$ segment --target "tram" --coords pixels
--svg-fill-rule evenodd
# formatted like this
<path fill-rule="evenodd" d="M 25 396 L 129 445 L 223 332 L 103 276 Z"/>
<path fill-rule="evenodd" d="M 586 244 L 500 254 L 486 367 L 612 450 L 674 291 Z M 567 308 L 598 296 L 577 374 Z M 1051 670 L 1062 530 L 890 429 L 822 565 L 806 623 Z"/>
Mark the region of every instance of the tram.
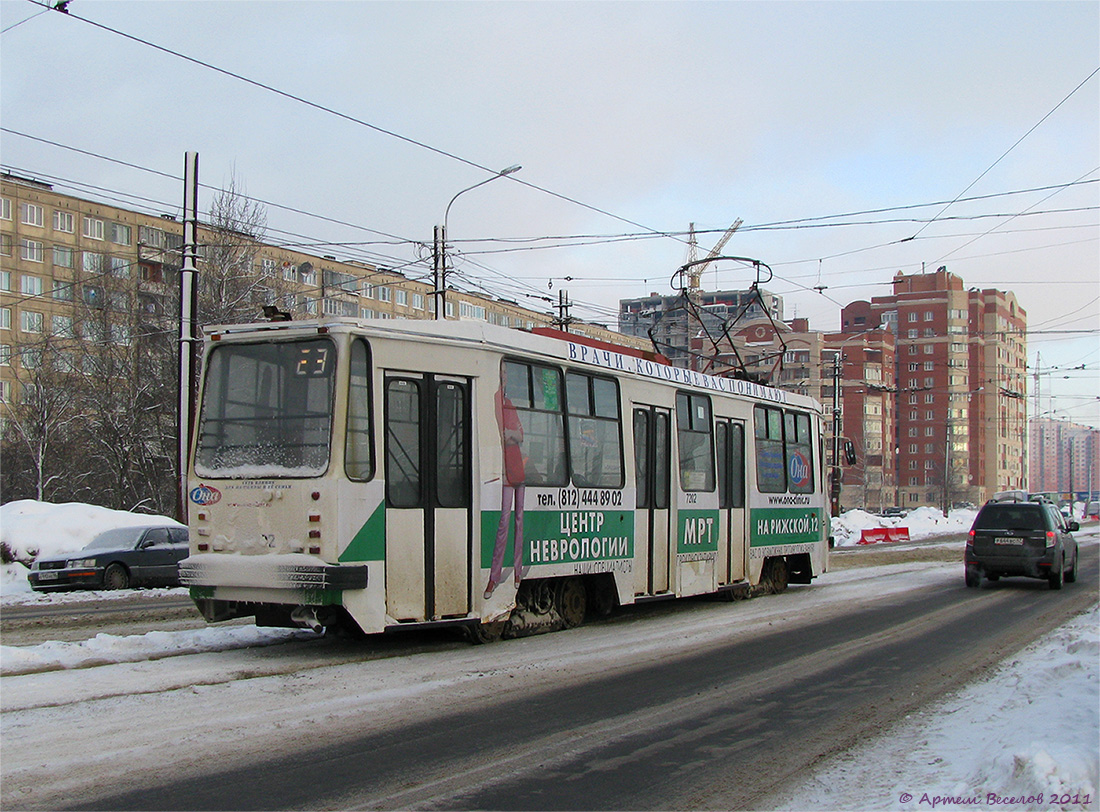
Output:
<path fill-rule="evenodd" d="M 362 320 L 335 318 L 205 328 L 199 417 L 193 439 L 188 485 L 190 549 L 179 576 L 208 622 L 252 616 L 260 626 L 348 627 L 364 634 L 441 624 L 463 625 L 479 641 L 577 626 L 589 615 L 638 602 L 701 594 L 783 590 L 788 582 L 807 583 L 827 568 L 829 523 L 824 485 L 822 407 L 810 398 L 753 383 L 675 368 L 659 356 L 544 328 L 525 331 L 466 321 Z"/>

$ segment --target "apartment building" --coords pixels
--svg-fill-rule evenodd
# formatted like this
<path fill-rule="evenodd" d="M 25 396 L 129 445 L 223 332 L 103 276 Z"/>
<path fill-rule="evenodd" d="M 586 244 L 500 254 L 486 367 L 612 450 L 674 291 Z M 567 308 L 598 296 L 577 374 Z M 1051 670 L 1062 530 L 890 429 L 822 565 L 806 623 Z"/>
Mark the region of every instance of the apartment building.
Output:
<path fill-rule="evenodd" d="M 842 489 L 838 498 L 841 511 L 858 508 L 879 512 L 898 503 L 898 457 L 895 440 L 898 405 L 896 379 L 896 337 L 888 330 L 879 328 L 849 333 L 841 332 L 824 334 L 821 399 L 830 414 L 835 403 L 841 408 L 840 437 L 842 441 L 852 441 L 856 454 L 856 461 L 852 466 L 840 461 Z M 834 400 L 834 382 L 840 385 Z M 833 433 L 831 420 L 828 430 L 830 441 Z"/>
<path fill-rule="evenodd" d="M 1028 489 L 1034 492 L 1048 492 L 1084 494 L 1100 490 L 1100 430 L 1068 421 L 1045 418 L 1031 420 L 1030 429 L 1030 465 Z"/>
<path fill-rule="evenodd" d="M 895 275 L 891 295 L 851 303 L 842 309 L 840 332 L 822 333 L 810 329 L 805 318 L 781 322 L 782 298 L 768 294 L 752 316 L 737 321 L 716 348 L 704 337 L 697 315 L 711 313 L 720 334 L 723 323 L 716 313 L 701 306 L 695 314 L 668 312 L 679 297 L 650 297 L 620 301 L 620 326 L 641 335 L 646 325 L 657 324 L 653 334 L 669 344 L 686 341 L 684 350 L 673 356 L 673 362 L 722 374 L 746 374 L 773 386 L 814 396 L 825 405 L 827 417 L 827 463 L 832 464 L 833 404 L 841 411 L 840 440 L 854 443 L 857 464 L 843 466 L 839 509 L 980 503 L 996 492 L 1026 487 L 1026 314 L 1010 291 L 965 289 L 961 278 L 941 268 L 932 273 Z M 727 292 L 694 294 L 701 302 L 746 302 Z M 834 363 L 839 363 L 839 391 L 833 385 Z"/>
<path fill-rule="evenodd" d="M 707 291 L 698 290 L 690 292 L 690 304 L 682 294 L 664 295 L 653 292 L 647 297 L 620 300 L 618 328 L 621 334 L 642 339 L 649 343 L 651 338 L 656 341 L 658 350 L 677 366 L 698 369 L 691 347 L 699 332 L 704 329 L 717 339 L 727 325 L 733 324 L 738 327 L 762 319 L 781 323 L 783 319 L 783 301 L 781 297 L 762 289 Z"/>
<path fill-rule="evenodd" d="M 109 340 L 126 346 L 139 337 L 169 330 L 177 318 L 178 285 L 183 229 L 177 218 L 134 211 L 60 192 L 49 184 L 5 174 L 0 179 L 0 420 L 6 415 L 9 401 L 19 398 L 20 381 L 40 362 L 43 349 L 47 345 L 65 370 L 86 372 L 82 349 L 86 341 Z M 383 267 L 264 244 L 248 244 L 245 238 L 234 260 L 233 289 L 211 299 L 235 299 L 239 320 L 258 320 L 264 305 L 272 305 L 298 319 L 328 315 L 367 318 L 435 318 L 432 284 Z M 554 317 L 507 300 L 448 289 L 445 306 L 447 319 L 474 319 L 515 329 L 553 326 Z M 569 329 L 608 342 L 646 348 L 649 342 L 627 338 L 599 325 L 574 322 Z M 200 224 L 200 271 L 225 249 L 221 236 Z M 114 314 L 109 318 L 92 318 L 96 314 Z"/>
<path fill-rule="evenodd" d="M 891 295 L 852 303 L 842 310 L 842 329 L 849 334 L 882 327 L 896 336 L 896 418 L 895 449 L 898 498 L 901 505 L 981 503 L 995 492 L 1026 487 L 1026 314 L 1010 291 L 965 289 L 961 278 L 941 267 L 933 273 L 895 275 Z"/>

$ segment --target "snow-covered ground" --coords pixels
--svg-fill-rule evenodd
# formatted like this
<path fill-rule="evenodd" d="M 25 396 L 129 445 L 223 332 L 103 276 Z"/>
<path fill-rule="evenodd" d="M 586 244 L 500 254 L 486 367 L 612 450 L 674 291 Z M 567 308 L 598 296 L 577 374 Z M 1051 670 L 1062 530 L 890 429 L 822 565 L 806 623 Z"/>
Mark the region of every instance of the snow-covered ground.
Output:
<path fill-rule="evenodd" d="M 915 714 L 894 729 L 836 758 L 798 786 L 773 799 L 775 809 L 818 810 L 851 810 L 868 808 L 869 799 L 890 799 L 887 808 L 903 810 L 961 809 L 1068 810 L 1100 808 L 1098 797 L 1100 762 L 1100 616 L 1095 608 L 1006 661 L 988 677 Z"/>
<path fill-rule="evenodd" d="M 914 509 L 903 517 L 883 517 L 858 509 L 845 512 L 831 521 L 831 530 L 837 546 L 851 546 L 859 543 L 862 530 L 878 528 L 908 528 L 910 540 L 920 540 L 940 536 L 967 533 L 977 513 L 976 509 L 953 509 L 946 517 L 940 509 L 926 506 Z"/>
<path fill-rule="evenodd" d="M 110 529 L 144 525 L 163 525 L 178 526 L 179 522 L 169 517 L 116 510 L 83 503 L 68 503 L 56 504 L 31 500 L 19 500 L 0 505 L 0 544 L 5 545 L 17 561 L 28 564 L 36 558 L 63 554 L 80 550 L 98 534 Z"/>
<path fill-rule="evenodd" d="M 973 684 L 821 767 L 818 772 L 773 801 L 776 809 L 1100 809 L 1100 618 L 1095 608 L 1007 661 L 980 683 Z M 19 707 L 45 707 L 60 684 L 55 679 L 76 670 L 113 662 L 108 696 L 170 689 L 176 684 L 202 684 L 201 672 L 214 684 L 240 664 L 185 656 L 270 645 L 310 635 L 306 632 L 240 626 L 126 636 L 100 635 L 82 642 L 50 642 L 24 647 L 0 646 L 0 675 L 7 681 L 0 702 L 4 714 Z M 805 595 L 803 609 L 827 611 L 866 593 L 869 579 L 878 595 L 926 588 L 956 574 L 956 564 L 917 562 L 827 572 Z M 119 599 L 119 593 L 30 594 L 18 565 L 9 565 L 0 606 L 42 602 L 90 602 Z M 741 628 L 783 622 L 783 604 L 762 599 L 740 607 Z M 499 650 L 515 643 L 470 650 L 458 658 L 453 651 L 444 659 L 466 663 L 479 678 L 499 659 Z M 172 657 L 188 662 L 185 674 L 163 674 L 164 687 L 151 688 L 150 661 Z M 969 519 L 954 527 L 939 514 L 940 522 L 927 522 L 939 532 L 924 532 L 916 519 L 908 525 L 914 539 L 967 530 Z M 659 622 L 647 623 L 641 638 L 629 641 L 632 651 L 663 645 Z M 595 630 L 591 645 L 622 648 L 623 627 Z M 400 687 L 385 680 L 382 673 L 400 673 L 413 663 L 389 662 L 379 674 L 381 687 L 389 686 L 385 702 L 400 699 Z M 532 639 L 530 646 L 548 647 L 548 659 L 558 667 L 569 657 L 567 645 L 558 653 L 552 641 Z M 5 725 L 5 761 L 19 743 L 19 725 Z M 1090 523 L 1077 536 L 1083 548 L 1100 543 L 1097 526 Z M 80 687 L 93 699 L 98 685 L 93 678 Z M 18 542 L 2 513 L 3 537 Z M 57 533 L 40 517 L 40 532 L 58 538 Z M 856 538 L 863 517 L 849 517 Z M 674 633 L 681 638 L 693 632 L 678 628 Z M 443 681 L 460 679 L 440 672 Z M 1083 583 L 1068 588 L 1095 589 Z M 699 629 L 698 634 L 713 634 L 713 629 Z"/>

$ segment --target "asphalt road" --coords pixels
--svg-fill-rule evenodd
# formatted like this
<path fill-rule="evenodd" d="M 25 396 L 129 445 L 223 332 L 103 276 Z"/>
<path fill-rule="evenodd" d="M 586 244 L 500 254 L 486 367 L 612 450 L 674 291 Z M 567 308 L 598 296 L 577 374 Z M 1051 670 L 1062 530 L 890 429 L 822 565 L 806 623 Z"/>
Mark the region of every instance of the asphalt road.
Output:
<path fill-rule="evenodd" d="M 441 702 L 427 718 L 422 711 L 383 730 L 304 742 L 294 753 L 208 773 L 200 781 L 163 778 L 72 809 L 320 809 L 327 808 L 560 809 L 749 809 L 821 760 L 879 731 L 924 703 L 962 685 L 1043 634 L 1096 603 L 1100 577 L 1097 546 L 1083 547 L 1079 582 L 1055 593 L 1040 581 L 1006 579 L 974 591 L 963 586 L 961 574 L 927 589 L 863 598 L 824 618 L 806 618 L 769 632 L 668 658 L 656 654 L 629 670 L 595 674 L 547 689 L 472 700 L 463 705 Z"/>

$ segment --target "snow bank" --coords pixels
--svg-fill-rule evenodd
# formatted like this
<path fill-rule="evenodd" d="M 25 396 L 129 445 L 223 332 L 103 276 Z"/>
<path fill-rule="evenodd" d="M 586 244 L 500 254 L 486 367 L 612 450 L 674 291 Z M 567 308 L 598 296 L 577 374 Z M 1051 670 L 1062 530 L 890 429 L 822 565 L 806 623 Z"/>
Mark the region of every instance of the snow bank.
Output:
<path fill-rule="evenodd" d="M 6 598 L 14 594 L 27 593 L 32 593 L 27 577 L 29 570 L 27 566 L 19 562 L 0 565 L 0 596 Z"/>
<path fill-rule="evenodd" d="M 241 626 L 229 628 L 206 628 L 182 631 L 155 631 L 140 635 L 120 636 L 102 633 L 89 640 L 78 642 L 51 641 L 28 647 L 0 646 L 0 674 L 5 676 L 51 670 L 77 668 L 110 663 L 138 662 L 179 655 L 275 644 L 298 638 L 315 638 L 314 632 L 292 629 Z"/>
<path fill-rule="evenodd" d="M 837 546 L 852 546 L 859 542 L 862 530 L 867 529 L 893 527 L 907 527 L 911 541 L 938 536 L 965 533 L 969 530 L 977 513 L 976 509 L 953 509 L 946 518 L 941 510 L 931 507 L 918 507 L 903 517 L 882 517 L 858 509 L 845 512 L 832 520 L 831 528 Z"/>
<path fill-rule="evenodd" d="M 830 809 L 970 810 L 975 809 L 1060 810 L 1097 809 L 1100 780 L 1100 616 L 1094 608 L 1001 664 L 989 677 L 922 711 L 886 733 L 837 758 L 800 786 L 776 798 L 777 808 Z"/>
<path fill-rule="evenodd" d="M 0 543 L 5 544 L 18 561 L 29 564 L 39 556 L 59 555 L 80 550 L 100 533 L 110 529 L 143 525 L 167 525 L 178 526 L 179 522 L 164 516 L 127 512 L 81 503 L 54 504 L 32 500 L 19 500 L 0 506 Z"/>

